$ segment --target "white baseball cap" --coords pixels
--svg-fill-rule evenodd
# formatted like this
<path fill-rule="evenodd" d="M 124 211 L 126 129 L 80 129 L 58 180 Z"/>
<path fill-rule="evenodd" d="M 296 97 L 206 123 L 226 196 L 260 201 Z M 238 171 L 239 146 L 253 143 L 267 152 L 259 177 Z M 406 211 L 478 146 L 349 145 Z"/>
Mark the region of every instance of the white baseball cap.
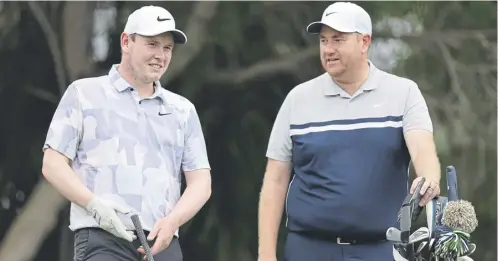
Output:
<path fill-rule="evenodd" d="M 170 32 L 173 36 L 176 43 L 183 44 L 187 42 L 187 36 L 181 31 L 175 28 L 175 21 L 173 17 L 170 12 L 165 9 L 161 7 L 155 6 L 145 6 L 136 10 L 129 15 L 126 25 L 124 29 L 124 33 L 131 34 L 136 34 L 146 36 L 155 36 L 166 32 Z"/>
<path fill-rule="evenodd" d="M 349 33 L 358 32 L 356 33 L 372 35 L 372 25 L 370 16 L 363 8 L 355 4 L 348 2 L 336 2 L 336 3 L 329 5 L 323 13 L 321 21 L 314 22 L 308 25 L 307 30 L 310 33 L 315 34 L 320 32 L 322 26 L 325 25 L 340 32 Z"/>

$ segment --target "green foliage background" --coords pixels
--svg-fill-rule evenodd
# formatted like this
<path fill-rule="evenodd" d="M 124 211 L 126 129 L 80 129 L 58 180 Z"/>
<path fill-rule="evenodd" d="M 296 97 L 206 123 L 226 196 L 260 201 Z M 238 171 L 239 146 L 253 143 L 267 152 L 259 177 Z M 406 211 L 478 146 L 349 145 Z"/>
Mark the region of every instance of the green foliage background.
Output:
<path fill-rule="evenodd" d="M 137 7 L 149 4 L 162 5 L 173 14 L 179 27 L 188 30 L 189 44 L 176 47 L 171 67 L 164 79 L 164 87 L 185 96 L 197 106 L 204 129 L 213 171 L 213 196 L 198 215 L 180 231 L 186 261 L 203 260 L 223 261 L 230 260 L 244 261 L 256 259 L 257 239 L 257 203 L 266 161 L 264 155 L 273 121 L 284 97 L 294 86 L 321 73 L 316 38 L 305 33 L 307 24 L 320 18 L 323 11 L 331 2 L 222 2 L 38 2 L 31 5 L 25 2 L 0 2 L 0 111 L 3 121 L 0 138 L 0 185 L 2 200 L 1 231 L 3 235 L 41 177 L 41 147 L 62 87 L 78 77 L 101 75 L 120 59 L 119 38 L 128 14 Z M 376 25 L 373 37 L 374 44 L 387 42 L 402 46 L 405 51 L 384 55 L 396 62 L 396 66 L 385 69 L 417 81 L 429 105 L 434 124 L 438 152 L 443 166 L 454 165 L 458 172 L 460 192 L 463 198 L 473 202 L 479 219 L 479 227 L 472 236 L 478 247 L 473 260 L 487 261 L 496 260 L 496 158 L 496 111 L 496 57 L 496 2 L 375 2 L 357 2 L 368 11 Z M 59 225 L 47 238 L 35 260 L 71 260 L 71 240 L 60 240 L 67 237 L 67 215 L 62 211 Z M 93 11 L 108 8 L 116 13 L 107 23 L 112 25 L 106 36 L 109 49 L 106 57 L 99 61 L 92 60 L 93 16 L 100 16 Z M 70 19 L 79 15 L 75 12 L 86 12 L 85 20 Z M 387 50 L 385 45 L 372 50 L 372 54 Z M 82 30 L 67 30 L 68 25 L 75 25 Z M 47 34 L 46 24 L 52 28 L 53 34 Z M 36 10 L 45 15 L 45 20 L 41 19 Z M 199 37 L 189 33 L 188 29 L 198 33 Z M 285 236 L 282 229 L 281 247 Z M 57 71 L 58 63 L 63 72 Z M 173 68 L 182 62 L 187 64 Z"/>

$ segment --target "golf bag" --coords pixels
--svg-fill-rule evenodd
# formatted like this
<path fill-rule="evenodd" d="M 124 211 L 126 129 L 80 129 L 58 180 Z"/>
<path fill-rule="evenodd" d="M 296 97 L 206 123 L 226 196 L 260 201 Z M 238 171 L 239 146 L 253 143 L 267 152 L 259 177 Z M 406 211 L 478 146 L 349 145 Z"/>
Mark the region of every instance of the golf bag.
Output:
<path fill-rule="evenodd" d="M 462 261 L 466 260 L 471 261 L 473 260 L 468 256 L 475 251 L 476 246 L 467 240 L 462 241 L 464 246 L 464 251 L 456 257 L 446 258 L 443 257 L 446 250 L 445 240 L 455 240 L 454 237 L 458 238 L 462 232 L 454 232 L 450 229 L 441 233 L 441 228 L 445 227 L 442 220 L 444 210 L 449 202 L 459 200 L 458 195 L 457 180 L 455 168 L 449 165 L 446 170 L 448 197 L 440 196 L 433 199 L 425 206 L 427 223 L 427 227 L 422 227 L 411 233 L 411 222 L 417 220 L 422 210 L 419 204 L 421 198 L 420 191 L 425 179 L 421 180 L 414 193 L 407 196 L 404 201 L 398 215 L 398 221 L 400 225 L 400 229 L 390 227 L 386 233 L 386 238 L 390 241 L 394 242 L 393 251 L 393 257 L 395 261 Z M 450 254 L 445 256 L 456 256 Z"/>

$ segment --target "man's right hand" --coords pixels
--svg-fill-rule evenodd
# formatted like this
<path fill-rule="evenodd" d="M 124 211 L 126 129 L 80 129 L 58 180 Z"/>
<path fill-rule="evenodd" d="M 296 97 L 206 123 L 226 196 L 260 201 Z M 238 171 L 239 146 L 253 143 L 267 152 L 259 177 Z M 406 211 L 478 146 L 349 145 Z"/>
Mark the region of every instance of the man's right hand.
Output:
<path fill-rule="evenodd" d="M 95 218 L 98 223 L 100 228 L 116 236 L 124 239 L 131 242 L 137 238 L 132 231 L 127 231 L 124 226 L 117 214 L 117 212 L 123 214 L 128 214 L 132 211 L 125 207 L 110 201 L 105 201 L 94 196 L 87 205 L 86 210 Z"/>

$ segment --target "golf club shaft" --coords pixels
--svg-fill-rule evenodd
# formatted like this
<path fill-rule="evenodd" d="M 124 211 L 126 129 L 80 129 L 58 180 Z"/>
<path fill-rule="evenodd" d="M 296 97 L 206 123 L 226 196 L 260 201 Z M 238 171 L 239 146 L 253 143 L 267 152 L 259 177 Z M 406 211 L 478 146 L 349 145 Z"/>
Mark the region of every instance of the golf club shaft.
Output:
<path fill-rule="evenodd" d="M 140 221 L 138 215 L 133 215 L 132 214 L 131 219 L 135 227 L 137 234 L 138 237 L 145 251 L 146 255 L 148 261 L 154 261 L 153 257 L 151 253 L 150 246 L 149 246 L 143 229 Z"/>

